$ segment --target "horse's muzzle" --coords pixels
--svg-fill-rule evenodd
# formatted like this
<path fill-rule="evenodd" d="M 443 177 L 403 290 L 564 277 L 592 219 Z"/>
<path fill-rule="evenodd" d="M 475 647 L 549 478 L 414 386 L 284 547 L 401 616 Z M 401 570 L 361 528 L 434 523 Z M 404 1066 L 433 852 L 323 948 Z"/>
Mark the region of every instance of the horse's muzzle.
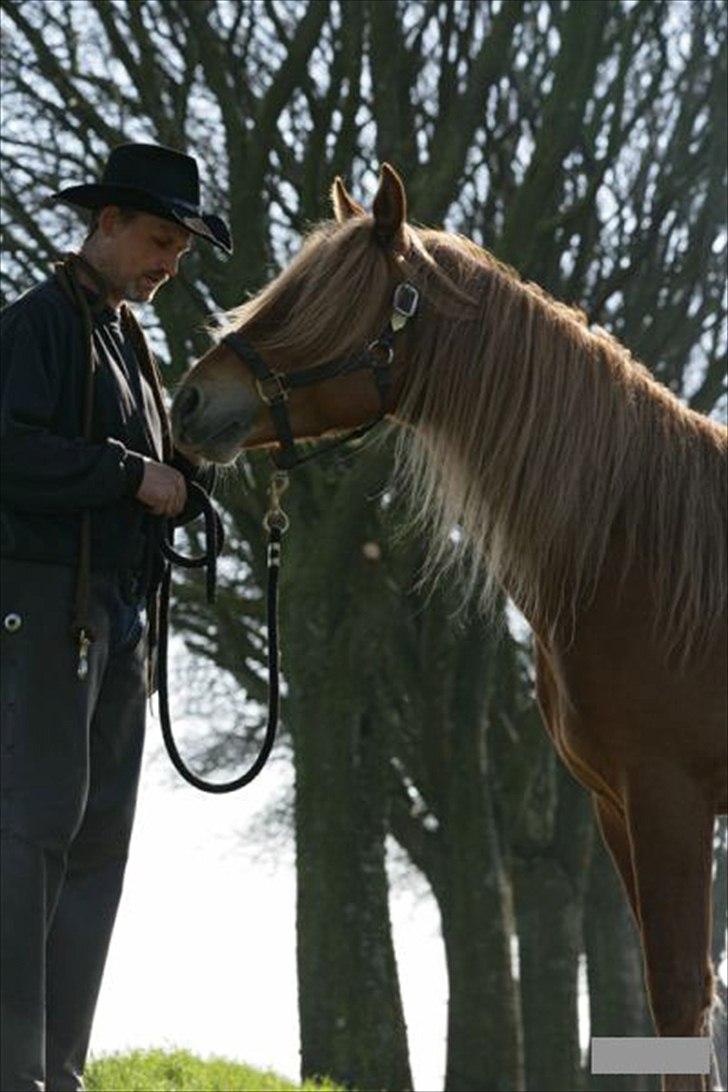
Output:
<path fill-rule="evenodd" d="M 238 404 L 227 406 L 221 411 L 206 397 L 200 387 L 193 384 L 181 387 L 174 399 L 171 413 L 174 441 L 209 458 L 219 458 L 221 453 L 229 458 L 230 448 L 239 448 L 250 431 L 258 408 L 257 401 L 246 399 Z"/>

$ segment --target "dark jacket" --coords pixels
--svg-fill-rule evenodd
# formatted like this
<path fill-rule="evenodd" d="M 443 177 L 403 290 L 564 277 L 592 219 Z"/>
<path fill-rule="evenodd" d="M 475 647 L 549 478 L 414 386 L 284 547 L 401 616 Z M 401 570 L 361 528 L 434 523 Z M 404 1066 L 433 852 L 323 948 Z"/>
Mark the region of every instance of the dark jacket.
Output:
<path fill-rule="evenodd" d="M 77 565 L 82 510 L 91 511 L 91 568 L 141 573 L 143 586 L 150 592 L 159 578 L 158 549 L 164 519 L 154 516 L 135 498 L 143 473 L 143 455 L 162 462 L 162 430 L 152 391 L 140 370 L 132 346 L 122 332 L 116 311 L 107 307 L 94 320 L 93 339 L 97 360 L 91 442 L 81 438 L 87 355 L 81 317 L 53 276 L 19 298 L 0 313 L 0 553 L 7 557 Z M 171 464 L 209 491 L 214 483 L 214 468 L 196 468 L 177 451 Z M 198 513 L 194 501 L 190 501 L 175 523 L 185 522 Z"/>

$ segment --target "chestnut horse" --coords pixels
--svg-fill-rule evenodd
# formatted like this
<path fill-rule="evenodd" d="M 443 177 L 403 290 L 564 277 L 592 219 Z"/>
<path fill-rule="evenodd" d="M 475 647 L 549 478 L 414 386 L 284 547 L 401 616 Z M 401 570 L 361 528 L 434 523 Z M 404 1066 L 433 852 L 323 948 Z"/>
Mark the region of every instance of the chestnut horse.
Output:
<path fill-rule="evenodd" d="M 407 225 L 405 189 L 397 174 L 385 164 L 370 215 L 335 181 L 333 189 L 335 220 L 315 228 L 290 266 L 253 298 L 228 314 L 227 332 L 238 331 L 270 369 L 283 377 L 361 352 L 383 329 L 390 330 L 391 380 L 383 395 L 366 367 L 290 390 L 286 402 L 293 438 L 312 439 L 362 425 L 383 411 L 399 428 L 396 470 L 432 543 L 428 569 L 435 578 L 457 560 L 468 589 L 487 606 L 502 586 L 531 623 L 535 639 L 538 701 L 548 733 L 566 766 L 591 794 L 598 821 L 640 929 L 650 1001 L 658 1036 L 707 1036 L 714 980 L 710 959 L 712 835 L 715 815 L 728 811 L 726 752 L 726 591 L 725 428 L 685 407 L 613 338 L 463 237 Z M 220 342 L 190 370 L 172 408 L 177 444 L 194 456 L 229 463 L 242 448 L 276 447 L 278 434 L 263 389 L 231 340 Z M 389 327 L 395 290 L 403 281 L 417 289 L 421 303 L 415 316 Z M 705 1089 L 710 1079 L 698 1075 L 664 1076 L 665 1089 Z"/>

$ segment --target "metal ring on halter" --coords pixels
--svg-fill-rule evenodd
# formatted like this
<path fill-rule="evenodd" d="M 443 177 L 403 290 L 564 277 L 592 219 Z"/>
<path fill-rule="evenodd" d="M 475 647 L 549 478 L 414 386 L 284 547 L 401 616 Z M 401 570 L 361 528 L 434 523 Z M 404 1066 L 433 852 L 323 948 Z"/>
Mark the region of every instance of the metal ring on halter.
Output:
<path fill-rule="evenodd" d="M 367 351 L 370 352 L 384 348 L 386 349 L 386 364 L 391 366 L 394 356 L 394 350 L 393 346 L 384 344 L 381 339 L 378 338 L 371 342 L 367 347 Z"/>
<path fill-rule="evenodd" d="M 262 522 L 264 528 L 268 533 L 273 528 L 278 529 L 282 535 L 288 530 L 289 524 L 288 516 L 281 509 L 276 510 L 270 510 L 266 513 Z"/>
<path fill-rule="evenodd" d="M 280 498 L 289 486 L 289 476 L 287 472 L 279 470 L 272 474 L 269 488 L 270 506 L 263 519 L 263 527 L 268 533 L 274 528 L 279 531 L 281 535 L 288 531 L 289 521 L 287 516 L 280 506 Z"/>

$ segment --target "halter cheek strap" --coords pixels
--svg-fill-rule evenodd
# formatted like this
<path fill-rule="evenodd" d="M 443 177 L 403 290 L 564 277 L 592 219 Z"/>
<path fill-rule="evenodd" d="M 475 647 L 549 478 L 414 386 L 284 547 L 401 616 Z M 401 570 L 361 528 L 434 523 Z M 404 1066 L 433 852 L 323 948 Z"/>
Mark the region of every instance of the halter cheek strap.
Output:
<path fill-rule="evenodd" d="M 270 456 L 278 469 L 290 469 L 345 443 L 362 436 L 384 418 L 393 381 L 394 336 L 416 312 L 419 304 L 419 291 L 407 281 L 396 286 L 392 303 L 392 313 L 383 331 L 362 352 L 343 359 L 326 362 L 308 369 L 290 373 L 274 372 L 249 340 L 237 332 L 230 333 L 222 339 L 248 367 L 253 375 L 259 398 L 269 407 L 280 448 Z M 323 381 L 368 368 L 372 371 L 380 398 L 380 411 L 371 421 L 351 431 L 342 438 L 322 445 L 306 457 L 297 454 L 287 406 L 288 392 L 293 389 L 316 385 Z"/>
<path fill-rule="evenodd" d="M 294 440 L 288 412 L 285 404 L 288 398 L 287 390 L 281 381 L 280 374 L 271 371 L 265 361 L 252 344 L 239 333 L 234 332 L 226 336 L 223 340 L 248 367 L 254 376 L 256 388 L 260 399 L 268 405 L 282 449 L 281 455 L 285 455 L 294 448 Z M 284 465 L 273 456 L 277 466 L 284 469 Z"/>

